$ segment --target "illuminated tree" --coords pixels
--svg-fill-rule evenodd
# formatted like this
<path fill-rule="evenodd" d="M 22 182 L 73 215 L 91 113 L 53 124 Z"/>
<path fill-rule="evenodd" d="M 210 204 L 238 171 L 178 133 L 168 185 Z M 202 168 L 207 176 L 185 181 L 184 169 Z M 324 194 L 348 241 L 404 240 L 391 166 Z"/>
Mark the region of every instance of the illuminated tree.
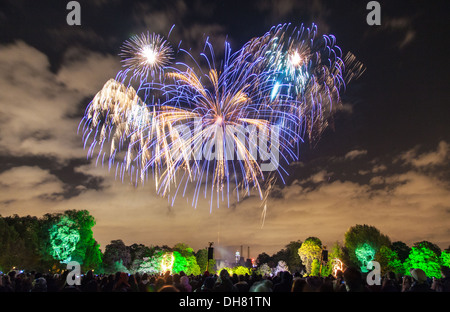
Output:
<path fill-rule="evenodd" d="M 197 265 L 197 260 L 194 254 L 193 249 L 186 244 L 182 243 L 177 243 L 173 248 L 175 257 L 174 272 L 178 273 L 182 271 L 189 275 L 191 274 L 198 275 L 202 273 L 198 264 Z"/>
<path fill-rule="evenodd" d="M 305 266 L 306 268 L 307 274 L 311 274 L 312 264 L 314 260 L 315 259 L 320 259 L 321 254 L 322 250 L 322 245 L 321 240 L 315 237 L 310 237 L 303 242 L 301 246 L 298 250 L 299 257 L 300 257 L 302 262 Z"/>
<path fill-rule="evenodd" d="M 80 239 L 72 255 L 72 260 L 79 262 L 84 270 L 88 270 L 97 268 L 102 262 L 102 257 L 100 249 L 100 245 L 96 242 L 94 238 L 92 229 L 96 223 L 94 217 L 86 210 L 69 210 L 64 212 L 64 215 L 69 217 L 73 221 L 75 222 L 80 235 Z M 124 260 L 124 265 L 129 265 L 125 262 Z"/>
<path fill-rule="evenodd" d="M 428 248 L 424 247 L 412 247 L 411 251 L 408 257 L 404 263 L 404 267 L 407 275 L 413 269 L 421 269 L 425 272 L 428 277 L 434 277 L 439 278 L 441 277 L 440 268 L 440 260 L 438 256 L 434 251 Z"/>
<path fill-rule="evenodd" d="M 440 261 L 441 265 L 443 266 L 450 267 L 450 251 L 446 250 L 445 250 L 441 252 Z"/>
<path fill-rule="evenodd" d="M 264 263 L 258 267 L 257 272 L 259 274 L 263 276 L 268 276 L 272 273 L 272 269 L 270 267 L 267 263 Z"/>
<path fill-rule="evenodd" d="M 370 262 L 374 259 L 376 251 L 375 250 L 372 246 L 367 243 L 364 243 L 360 245 L 355 249 L 355 254 L 359 262 L 361 271 L 364 272 L 368 272 L 367 265 Z"/>
<path fill-rule="evenodd" d="M 163 251 L 159 250 L 156 250 L 151 257 L 147 258 L 144 259 L 142 263 L 141 263 L 137 272 L 141 273 L 141 274 L 145 273 L 150 274 L 159 274 L 161 271 L 161 263 L 163 256 Z"/>
<path fill-rule="evenodd" d="M 380 264 L 382 274 L 384 274 L 390 271 L 395 273 L 402 274 L 404 273 L 403 263 L 399 260 L 397 253 L 390 248 L 386 246 L 382 246 L 378 251 L 375 256 L 375 260 L 379 262 Z"/>
<path fill-rule="evenodd" d="M 233 274 L 242 275 L 248 274 L 249 275 L 251 274 L 251 270 L 248 268 L 244 266 L 237 266 L 232 269 Z"/>
<path fill-rule="evenodd" d="M 286 262 L 281 260 L 280 260 L 277 265 L 277 266 L 274 270 L 274 275 L 276 275 L 281 272 L 288 271 L 289 273 L 289 268 Z"/>
<path fill-rule="evenodd" d="M 105 250 L 103 257 L 103 261 L 106 271 L 114 273 L 118 271 L 116 271 L 117 263 L 122 263 L 123 266 L 127 267 L 130 265 L 131 257 L 129 250 L 122 240 L 113 240 L 110 244 L 106 245 Z"/>
<path fill-rule="evenodd" d="M 75 222 L 70 219 L 66 216 L 62 216 L 59 222 L 51 227 L 49 231 L 49 238 L 51 246 L 51 254 L 54 258 L 62 263 L 67 263 L 71 261 L 73 252 L 74 252 L 78 243 L 80 239 L 80 234 L 78 230 Z"/>
<path fill-rule="evenodd" d="M 383 246 L 390 246 L 391 244 L 390 240 L 388 236 L 382 234 L 378 229 L 373 226 L 365 225 L 356 225 L 349 228 L 345 234 L 344 239 L 344 245 L 347 251 L 349 259 L 351 264 L 358 265 L 362 267 L 368 262 L 367 257 L 372 257 L 372 261 L 376 252 Z M 358 247 L 360 249 L 357 256 L 356 251 Z"/>
<path fill-rule="evenodd" d="M 207 267 L 208 256 L 208 252 L 207 249 L 199 249 L 195 256 L 197 261 L 197 263 L 201 272 L 205 272 Z M 215 259 L 210 259 L 209 261 L 208 272 L 214 274 L 215 272 L 214 267 L 216 263 Z"/>

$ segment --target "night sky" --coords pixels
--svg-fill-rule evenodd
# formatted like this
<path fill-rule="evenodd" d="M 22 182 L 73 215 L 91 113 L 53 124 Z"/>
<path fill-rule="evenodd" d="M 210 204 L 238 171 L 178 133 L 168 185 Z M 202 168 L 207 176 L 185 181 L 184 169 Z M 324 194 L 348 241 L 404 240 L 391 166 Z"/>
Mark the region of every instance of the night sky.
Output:
<path fill-rule="evenodd" d="M 290 242 L 317 235 L 326 245 L 343 240 L 345 231 L 355 224 L 371 224 L 395 241 L 401 240 L 410 245 L 426 239 L 446 249 L 450 244 L 450 117 L 449 78 L 450 68 L 448 43 L 450 2 L 446 1 L 381 1 L 381 26 L 369 26 L 366 21 L 368 1 L 283 0 L 235 1 L 151 1 L 97 0 L 81 1 L 81 26 L 70 26 L 66 23 L 67 1 L 27 1 L 13 0 L 0 3 L 0 215 L 41 215 L 72 209 L 87 209 L 95 218 L 94 236 L 103 249 L 111 240 L 122 239 L 126 244 L 169 245 L 184 241 L 196 250 L 213 241 L 217 247 L 250 246 L 252 258 L 264 251 L 272 255 Z M 95 160 L 88 160 L 77 128 L 86 107 L 107 80 L 114 77 L 121 67 L 119 55 L 121 44 L 131 36 L 148 31 L 166 35 L 175 24 L 170 40 L 191 47 L 193 56 L 200 52 L 208 35 L 219 52 L 227 39 L 234 52 L 252 38 L 266 33 L 271 27 L 286 22 L 309 25 L 316 23 L 320 34 L 334 34 L 343 53 L 350 51 L 365 65 L 366 71 L 360 79 L 349 84 L 342 98 L 342 110 L 335 115 L 333 122 L 318 141 L 307 142 L 300 147 L 300 160 L 290 166 L 286 185 L 279 185 L 269 202 L 264 227 L 261 227 L 260 198 L 251 197 L 230 208 L 222 207 L 209 212 L 209 203 L 201 202 L 195 210 L 182 196 L 171 207 L 166 199 L 159 197 L 150 185 L 136 187 L 127 182 L 115 180 L 113 171 L 95 165 Z"/>

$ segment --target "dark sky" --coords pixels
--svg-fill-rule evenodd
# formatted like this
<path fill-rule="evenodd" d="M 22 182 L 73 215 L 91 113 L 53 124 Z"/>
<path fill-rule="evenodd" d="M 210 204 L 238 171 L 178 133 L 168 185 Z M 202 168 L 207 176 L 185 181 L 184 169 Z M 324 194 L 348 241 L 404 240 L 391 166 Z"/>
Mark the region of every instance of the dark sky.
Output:
<path fill-rule="evenodd" d="M 380 27 L 366 24 L 367 1 L 286 0 L 234 1 L 141 1 L 109 0 L 81 1 L 81 26 L 69 26 L 66 22 L 66 1 L 15 1 L 2 1 L 0 14 L 0 215 L 38 215 L 70 209 L 88 209 L 98 222 L 93 233 L 103 248 L 109 241 L 120 238 L 128 244 L 136 243 L 170 245 L 183 241 L 195 248 L 205 247 L 210 240 L 222 246 L 251 245 L 253 256 L 262 251 L 275 252 L 291 241 L 317 236 L 327 243 L 341 241 L 348 227 L 357 224 L 373 224 L 394 241 L 401 240 L 409 244 L 427 239 L 445 248 L 450 244 L 450 201 L 449 182 L 450 128 L 448 39 L 450 6 L 448 1 L 380 1 L 382 18 Z M 314 22 L 322 34 L 334 34 L 343 52 L 351 51 L 365 65 L 366 71 L 360 79 L 349 84 L 342 98 L 343 110 L 335 115 L 333 126 L 326 130 L 319 141 L 301 145 L 300 161 L 290 167 L 288 182 L 269 202 L 266 220 L 261 229 L 259 200 L 251 198 L 232 208 L 217 209 L 210 213 L 207 202 L 195 209 L 181 199 L 170 209 L 166 200 L 157 196 L 151 187 L 136 187 L 114 180 L 114 173 L 86 159 L 81 138 L 76 132 L 85 108 L 102 85 L 120 70 L 119 51 L 123 41 L 135 34 L 148 31 L 164 34 L 175 24 L 172 40 L 181 41 L 195 53 L 202 47 L 207 35 L 220 51 L 226 38 L 235 52 L 251 38 L 263 35 L 272 26 L 286 22 L 309 25 Z"/>

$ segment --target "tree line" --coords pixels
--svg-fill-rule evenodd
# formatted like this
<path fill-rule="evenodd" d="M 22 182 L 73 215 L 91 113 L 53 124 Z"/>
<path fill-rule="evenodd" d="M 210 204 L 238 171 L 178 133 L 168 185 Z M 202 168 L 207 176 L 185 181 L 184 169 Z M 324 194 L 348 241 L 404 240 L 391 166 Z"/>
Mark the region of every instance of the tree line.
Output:
<path fill-rule="evenodd" d="M 187 244 L 179 243 L 173 246 L 146 246 L 142 244 L 133 244 L 128 246 L 120 239 L 111 241 L 102 253 L 99 245 L 94 239 L 92 230 L 96 220 L 85 210 L 69 210 L 62 213 L 46 214 L 40 218 L 28 216 L 24 217 L 14 216 L 0 218 L 0 271 L 6 272 L 13 269 L 33 270 L 43 272 L 56 272 L 65 268 L 67 262 L 76 261 L 80 263 L 84 271 L 93 270 L 97 273 L 135 272 L 156 274 L 166 270 L 176 273 L 183 271 L 188 274 L 199 275 L 208 270 L 211 274 L 223 268 L 216 267 L 214 259 L 208 259 L 208 252 L 206 248 L 195 251 Z M 280 271 L 300 272 L 305 275 L 320 276 L 327 276 L 350 266 L 358 266 L 363 273 L 370 270 L 372 260 L 380 263 L 382 273 L 393 272 L 399 274 L 408 274 L 411 268 L 422 268 L 429 277 L 440 277 L 440 266 L 450 266 L 450 247 L 443 251 L 436 244 L 426 241 L 416 242 L 410 247 L 402 241 L 391 242 L 390 238 L 371 225 L 356 225 L 349 228 L 344 235 L 343 243 L 337 242 L 327 248 L 318 237 L 309 237 L 303 241 L 293 241 L 271 256 L 264 252 L 258 255 L 256 262 L 257 268 L 253 268 L 251 263 L 233 268 L 226 268 L 230 273 L 251 274 L 254 270 L 263 275 L 276 274 Z"/>

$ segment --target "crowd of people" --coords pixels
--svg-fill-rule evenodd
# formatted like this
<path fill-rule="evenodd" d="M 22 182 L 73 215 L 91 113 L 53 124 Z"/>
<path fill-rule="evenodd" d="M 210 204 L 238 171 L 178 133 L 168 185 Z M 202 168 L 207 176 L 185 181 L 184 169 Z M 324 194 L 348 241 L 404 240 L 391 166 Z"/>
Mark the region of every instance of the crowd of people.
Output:
<path fill-rule="evenodd" d="M 33 272 L 18 272 L 14 271 L 0 275 L 0 292 L 237 292 L 241 293 L 252 292 L 450 292 L 450 270 L 447 266 L 441 268 L 442 279 L 428 278 L 422 269 L 411 270 L 410 275 L 400 276 L 390 272 L 382 276 L 381 285 L 368 285 L 366 276 L 354 267 L 348 267 L 344 272 L 338 271 L 336 276 L 318 277 L 311 276 L 303 277 L 297 272 L 293 274 L 286 271 L 280 273 L 275 276 L 262 276 L 255 273 L 251 275 L 230 275 L 225 269 L 216 274 L 205 273 L 197 276 L 187 275 L 183 272 L 176 274 L 165 273 L 160 275 L 138 274 L 121 273 L 96 275 L 91 270 L 80 278 L 81 286 L 68 282 L 68 270 L 61 274 L 44 274 Z"/>

